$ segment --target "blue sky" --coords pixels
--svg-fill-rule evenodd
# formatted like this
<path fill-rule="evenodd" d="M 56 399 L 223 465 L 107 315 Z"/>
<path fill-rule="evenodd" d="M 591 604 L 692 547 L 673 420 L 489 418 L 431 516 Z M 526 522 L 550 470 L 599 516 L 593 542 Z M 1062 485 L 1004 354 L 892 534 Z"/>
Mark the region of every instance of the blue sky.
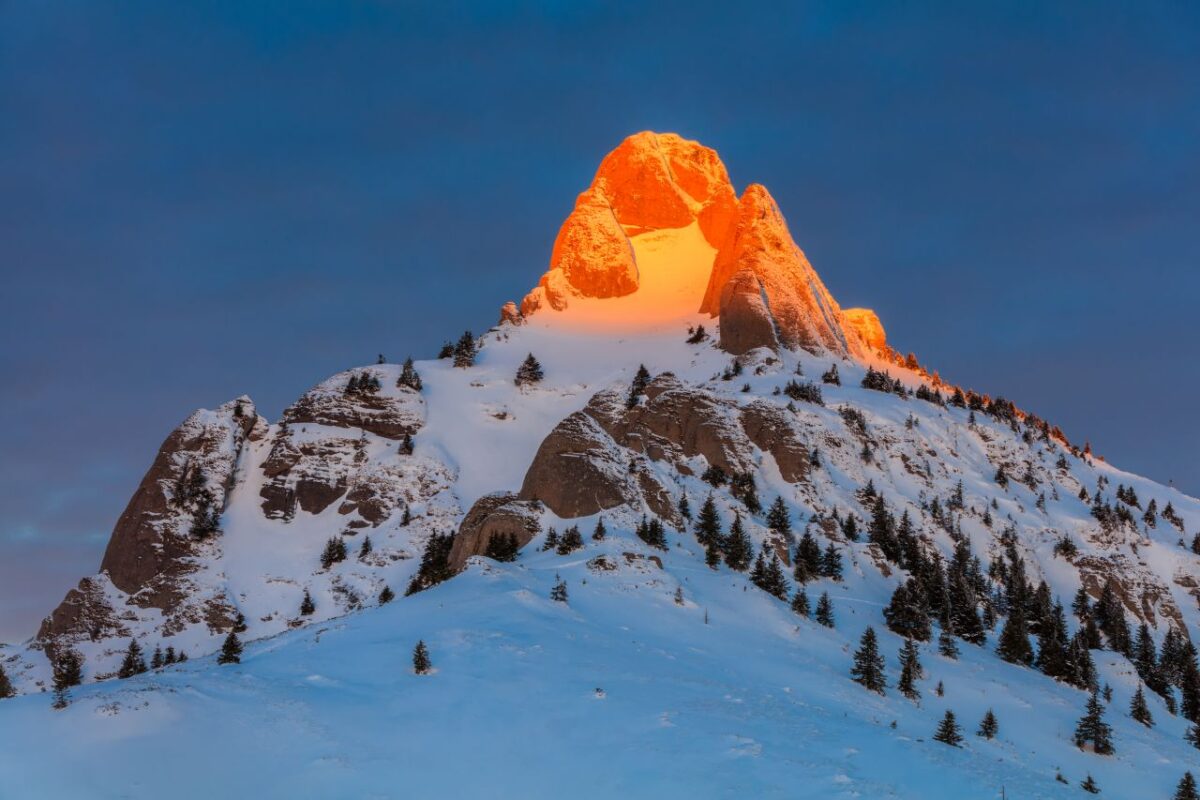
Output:
<path fill-rule="evenodd" d="M 271 417 L 319 378 L 384 354 L 426 356 L 457 330 L 490 326 L 502 301 L 519 298 L 543 271 L 558 227 L 606 151 L 638 129 L 673 130 L 719 149 L 738 188 L 761 181 L 776 195 L 797 239 L 841 303 L 876 308 L 893 342 L 960 383 L 1014 398 L 1124 467 L 1200 493 L 1196 308 L 1200 293 L 1200 7 L 1187 3 L 494 4 L 248 3 L 17 3 L 0 5 L 0 375 L 0 640 L 24 637 L 79 577 L 96 569 L 109 531 L 166 433 L 193 409 L 248 392 Z"/>

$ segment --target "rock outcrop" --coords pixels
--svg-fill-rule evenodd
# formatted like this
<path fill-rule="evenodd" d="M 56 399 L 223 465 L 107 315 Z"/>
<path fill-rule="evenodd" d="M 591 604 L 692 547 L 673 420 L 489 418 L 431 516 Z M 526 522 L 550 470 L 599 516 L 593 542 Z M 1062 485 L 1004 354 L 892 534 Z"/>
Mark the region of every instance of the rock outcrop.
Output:
<path fill-rule="evenodd" d="M 774 320 L 769 309 L 760 279 L 751 270 L 745 269 L 735 274 L 722 289 L 719 309 L 720 325 L 720 348 L 734 355 L 740 355 L 759 347 L 764 347 L 778 351 L 778 339 Z"/>
<path fill-rule="evenodd" d="M 867 348 L 879 354 L 887 354 L 891 351 L 887 343 L 884 329 L 880 320 L 873 310 L 864 308 L 852 308 L 843 310 L 843 317 L 848 328 L 857 334 Z"/>
<path fill-rule="evenodd" d="M 476 501 L 463 519 L 454 540 L 450 556 L 451 568 L 459 571 L 471 556 L 484 554 L 492 537 L 499 535 L 514 535 L 519 547 L 525 547 L 540 531 L 540 515 L 542 510 L 540 502 L 523 500 L 513 493 L 498 493 L 485 496 Z"/>
<path fill-rule="evenodd" d="M 773 455 L 785 480 L 798 483 L 807 476 L 809 447 L 802 439 L 799 430 L 785 410 L 766 401 L 739 408 L 736 403 L 682 382 L 668 372 L 651 381 L 641 402 L 630 408 L 619 390 L 605 390 L 595 394 L 584 409 L 567 417 L 544 439 L 526 474 L 519 497 L 540 500 L 557 515 L 568 518 L 586 516 L 623 505 L 644 505 L 654 514 L 670 522 L 677 523 L 676 498 L 653 463 L 662 464 L 667 474 L 691 475 L 711 464 L 731 475 L 752 472 L 759 461 L 754 449 Z"/>
<path fill-rule="evenodd" d="M 193 597 L 187 576 L 195 570 L 195 559 L 212 546 L 213 526 L 224 508 L 232 485 L 235 467 L 246 441 L 263 437 L 268 425 L 256 412 L 250 398 L 242 397 L 211 410 L 196 411 L 168 436 L 114 528 L 102 561 L 100 576 L 84 579 L 42 623 L 37 639 L 48 644 L 62 636 L 68 639 L 95 639 L 124 629 L 118 613 L 113 607 L 109 587 L 129 596 L 127 602 L 141 608 L 157 609 L 168 617 Z"/>
<path fill-rule="evenodd" d="M 560 311 L 568 307 L 571 297 L 602 298 L 622 297 L 639 289 L 639 271 L 630 237 L 652 231 L 698 225 L 706 241 L 716 250 L 726 241 L 737 219 L 737 199 L 722 161 L 714 150 L 672 134 L 643 132 L 627 138 L 603 160 L 589 188 L 578 197 L 575 207 L 560 229 L 554 245 L 549 269 L 522 302 L 520 311 L 526 316 L 547 308 Z"/>
<path fill-rule="evenodd" d="M 736 286 L 746 280 L 740 273 L 747 272 L 758 278 L 765 301 L 782 343 L 789 348 L 801 347 L 811 351 L 821 350 L 840 355 L 862 355 L 863 348 L 855 333 L 846 331 L 841 310 L 791 236 L 781 212 L 765 187 L 755 184 L 747 188 L 740 201 L 738 223 L 731 237 L 717 254 L 701 310 L 713 315 L 721 315 L 722 299 L 731 281 Z"/>

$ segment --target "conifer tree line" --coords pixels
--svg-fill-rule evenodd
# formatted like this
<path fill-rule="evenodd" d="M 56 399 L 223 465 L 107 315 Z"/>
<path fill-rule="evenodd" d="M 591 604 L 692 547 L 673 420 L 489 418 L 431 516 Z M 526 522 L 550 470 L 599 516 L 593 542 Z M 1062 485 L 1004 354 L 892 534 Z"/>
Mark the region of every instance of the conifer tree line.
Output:
<path fill-rule="evenodd" d="M 344 394 L 348 396 L 360 396 L 377 394 L 381 388 L 381 383 L 377 375 L 368 369 L 351 375 L 344 389 Z"/>

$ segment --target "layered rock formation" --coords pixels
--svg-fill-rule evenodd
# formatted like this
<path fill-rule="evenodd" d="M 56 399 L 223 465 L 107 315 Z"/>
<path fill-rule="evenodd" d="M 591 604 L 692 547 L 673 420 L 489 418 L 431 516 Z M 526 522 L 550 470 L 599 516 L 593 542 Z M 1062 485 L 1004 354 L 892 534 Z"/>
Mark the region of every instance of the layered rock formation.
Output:
<path fill-rule="evenodd" d="M 843 318 L 846 324 L 860 339 L 869 350 L 878 354 L 887 354 L 891 352 L 887 343 L 884 329 L 880 320 L 873 310 L 864 308 L 852 308 L 843 310 Z"/>

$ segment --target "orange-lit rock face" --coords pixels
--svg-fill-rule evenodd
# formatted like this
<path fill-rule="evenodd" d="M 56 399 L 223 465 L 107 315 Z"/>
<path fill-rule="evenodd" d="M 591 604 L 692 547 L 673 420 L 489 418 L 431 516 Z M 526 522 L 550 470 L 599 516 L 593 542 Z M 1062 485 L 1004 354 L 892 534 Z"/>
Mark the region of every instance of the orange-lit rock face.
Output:
<path fill-rule="evenodd" d="M 867 347 L 879 353 L 885 353 L 887 349 L 885 331 L 876 313 L 872 309 L 858 308 L 852 308 L 843 310 L 843 317 L 847 327 L 858 335 Z"/>
<path fill-rule="evenodd" d="M 758 347 L 766 347 L 777 351 L 778 342 L 773 320 L 765 302 L 761 282 L 755 274 L 748 269 L 737 272 L 723 287 L 720 303 L 720 347 L 733 355 L 740 355 Z"/>
<path fill-rule="evenodd" d="M 570 305 L 570 298 L 616 298 L 636 292 L 644 283 L 630 238 L 658 231 L 687 228 L 695 223 L 712 249 L 716 249 L 728 238 L 737 220 L 737 199 L 727 173 L 715 151 L 673 134 L 642 133 L 629 137 L 603 160 L 590 187 L 582 194 L 557 236 L 549 270 L 520 305 L 525 316 L 545 308 L 562 311 Z M 687 267 L 706 272 L 711 268 L 711 262 Z"/>
<path fill-rule="evenodd" d="M 738 272 L 749 271 L 759 279 L 782 343 L 786 346 L 825 350 L 840 354 L 858 355 L 862 348 L 856 336 L 847 336 L 842 326 L 842 312 L 792 238 L 780 211 L 765 187 L 755 184 L 747 188 L 740 201 L 738 222 L 735 231 L 717 255 L 701 310 L 714 315 L 721 313 L 721 297 L 725 287 Z"/>

